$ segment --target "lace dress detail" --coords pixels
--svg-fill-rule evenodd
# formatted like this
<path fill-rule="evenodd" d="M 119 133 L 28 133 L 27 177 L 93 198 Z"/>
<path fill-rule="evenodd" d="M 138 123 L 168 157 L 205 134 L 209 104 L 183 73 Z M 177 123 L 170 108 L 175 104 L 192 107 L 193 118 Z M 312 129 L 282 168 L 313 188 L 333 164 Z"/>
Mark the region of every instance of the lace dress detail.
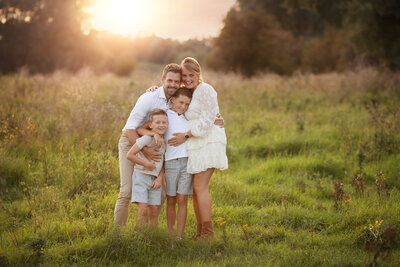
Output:
<path fill-rule="evenodd" d="M 194 92 L 191 103 L 185 115 L 188 120 L 188 127 L 191 131 L 193 136 L 187 140 L 188 164 L 188 172 L 192 174 L 202 172 L 209 168 L 228 169 L 228 163 L 226 155 L 226 144 L 227 142 L 224 128 L 214 125 L 215 118 L 219 111 L 216 91 L 209 84 L 202 82 L 198 86 Z"/>

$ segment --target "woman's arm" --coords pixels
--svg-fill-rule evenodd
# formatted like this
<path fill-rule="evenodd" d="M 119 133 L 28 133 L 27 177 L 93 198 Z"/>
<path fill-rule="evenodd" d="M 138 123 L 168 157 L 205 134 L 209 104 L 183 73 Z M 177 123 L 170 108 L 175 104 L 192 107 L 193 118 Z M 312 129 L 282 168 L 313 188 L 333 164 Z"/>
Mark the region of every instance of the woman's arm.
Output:
<path fill-rule="evenodd" d="M 190 130 L 185 133 L 173 133 L 174 137 L 168 140 L 168 144 L 171 146 L 178 146 L 183 143 L 188 139 L 186 138 L 185 137 L 186 134 L 189 138 L 193 136 Z"/>
<path fill-rule="evenodd" d="M 190 131 L 193 136 L 202 136 L 206 134 L 211 128 L 214 124 L 216 116 L 219 112 L 219 110 L 216 91 L 209 85 L 205 85 L 197 95 L 201 106 L 201 114 L 199 118 L 194 120 L 190 120 L 188 124 Z M 195 89 L 197 90 L 201 88 Z"/>
<path fill-rule="evenodd" d="M 201 116 L 197 119 L 188 121 L 188 126 L 190 130 L 185 133 L 173 133 L 174 137 L 168 140 L 168 144 L 172 146 L 178 146 L 186 141 L 185 135 L 187 134 L 189 137 L 194 136 L 202 136 L 206 134 L 211 128 L 215 124 L 216 118 L 219 113 L 219 109 L 217 99 L 217 94 L 213 88 L 209 85 L 205 85 L 197 95 L 199 99 L 201 106 Z M 222 120 L 222 126 L 224 123 L 223 118 Z"/>

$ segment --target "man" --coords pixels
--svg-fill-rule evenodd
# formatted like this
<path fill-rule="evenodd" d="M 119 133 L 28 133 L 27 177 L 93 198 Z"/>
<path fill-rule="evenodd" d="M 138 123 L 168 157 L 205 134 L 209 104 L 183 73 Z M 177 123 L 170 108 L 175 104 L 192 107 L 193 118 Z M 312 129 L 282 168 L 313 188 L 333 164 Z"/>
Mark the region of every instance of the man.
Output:
<path fill-rule="evenodd" d="M 120 192 L 115 206 L 114 215 L 114 225 L 125 225 L 128 217 L 129 204 L 131 199 L 132 181 L 132 177 L 134 164 L 126 158 L 128 152 L 139 136 L 136 131 L 137 128 L 145 123 L 149 119 L 148 116 L 151 111 L 157 108 L 167 111 L 171 106 L 171 97 L 176 91 L 179 88 L 181 80 L 181 67 L 176 64 L 169 64 L 163 70 L 162 78 L 161 80 L 163 85 L 153 92 L 147 92 L 140 96 L 135 105 L 128 119 L 119 142 L 119 155 L 120 177 Z M 146 157 L 155 161 L 159 161 L 162 156 L 153 148 L 146 147 L 142 151 Z"/>

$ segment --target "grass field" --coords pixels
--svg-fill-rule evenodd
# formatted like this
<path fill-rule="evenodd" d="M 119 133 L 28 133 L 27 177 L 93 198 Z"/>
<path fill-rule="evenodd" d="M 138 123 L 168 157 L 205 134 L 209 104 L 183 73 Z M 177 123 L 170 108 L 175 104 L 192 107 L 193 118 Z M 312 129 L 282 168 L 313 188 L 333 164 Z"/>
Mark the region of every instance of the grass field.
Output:
<path fill-rule="evenodd" d="M 0 77 L 0 205 L 0 266 L 33 265 L 80 265 L 241 266 L 363 266 L 371 264 L 400 266 L 400 74 L 382 73 L 368 68 L 340 74 L 334 73 L 320 75 L 302 74 L 286 77 L 268 74 L 249 79 L 233 74 L 204 73 L 205 79 L 217 89 L 221 112 L 225 118 L 228 143 L 229 171 L 216 171 L 210 183 L 216 239 L 209 242 L 196 242 L 190 238 L 195 232 L 195 218 L 190 204 L 185 238 L 180 242 L 169 236 L 163 209 L 157 229 L 140 229 L 136 227 L 137 208 L 131 204 L 128 226 L 123 229 L 113 229 L 113 211 L 119 187 L 118 151 L 117 144 L 121 130 L 138 96 L 150 85 L 159 83 L 162 66 L 143 65 L 129 78 L 117 78 L 111 75 L 95 76 L 88 69 L 74 75 L 59 72 L 48 76 L 9 75 Z"/>

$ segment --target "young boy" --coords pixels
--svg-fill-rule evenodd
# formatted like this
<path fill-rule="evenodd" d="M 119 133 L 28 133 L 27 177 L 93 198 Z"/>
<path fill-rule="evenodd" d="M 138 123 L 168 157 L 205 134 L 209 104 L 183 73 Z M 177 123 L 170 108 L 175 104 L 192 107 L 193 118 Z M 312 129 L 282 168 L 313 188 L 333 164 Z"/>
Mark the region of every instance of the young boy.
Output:
<path fill-rule="evenodd" d="M 171 234 L 175 234 L 175 221 L 177 218 L 177 237 L 181 239 L 184 231 L 187 215 L 187 205 L 188 195 L 193 195 L 193 187 L 192 176 L 187 173 L 187 161 L 188 157 L 185 142 L 177 146 L 172 146 L 166 143 L 165 163 L 164 165 L 165 171 L 167 202 L 167 208 L 166 212 L 168 229 Z M 169 126 L 164 136 L 166 141 L 174 137 L 174 133 L 183 133 L 188 131 L 187 120 L 183 114 L 187 110 L 192 98 L 192 90 L 183 87 L 183 88 L 178 89 L 171 99 L 173 105 L 171 109 L 167 110 Z M 147 130 L 145 125 L 137 130 L 139 134 L 144 134 L 155 135 Z M 178 212 L 176 215 L 176 204 L 178 204 Z"/>
<path fill-rule="evenodd" d="M 146 146 L 152 147 L 157 146 L 155 138 L 152 136 L 142 136 L 136 140 L 136 142 L 129 151 L 127 155 L 127 159 L 135 163 L 132 180 L 132 203 L 138 203 L 138 219 L 139 225 L 143 225 L 147 223 L 151 224 L 155 226 L 157 224 L 158 206 L 161 205 L 161 194 L 162 176 L 158 176 L 163 166 L 163 161 L 158 162 L 148 161 L 144 155 L 140 151 Z M 156 109 L 150 113 L 150 121 L 149 126 L 155 134 L 162 136 L 166 131 L 168 127 L 168 121 L 167 114 L 164 110 Z M 159 146 L 159 151 L 161 154 L 165 154 L 165 146 Z"/>

